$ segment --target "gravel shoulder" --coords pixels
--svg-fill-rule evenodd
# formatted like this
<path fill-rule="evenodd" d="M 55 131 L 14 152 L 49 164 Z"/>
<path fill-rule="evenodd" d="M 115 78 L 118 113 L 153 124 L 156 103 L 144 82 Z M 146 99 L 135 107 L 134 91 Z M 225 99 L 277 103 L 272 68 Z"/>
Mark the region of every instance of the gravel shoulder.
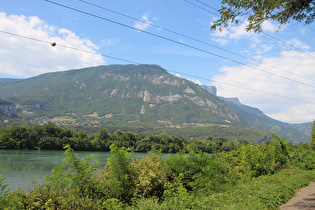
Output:
<path fill-rule="evenodd" d="M 280 209 L 282 210 L 286 210 L 305 209 L 315 209 L 315 181 L 312 181 L 310 185 L 304 188 L 297 192 L 295 196 L 287 203 L 281 206 Z"/>

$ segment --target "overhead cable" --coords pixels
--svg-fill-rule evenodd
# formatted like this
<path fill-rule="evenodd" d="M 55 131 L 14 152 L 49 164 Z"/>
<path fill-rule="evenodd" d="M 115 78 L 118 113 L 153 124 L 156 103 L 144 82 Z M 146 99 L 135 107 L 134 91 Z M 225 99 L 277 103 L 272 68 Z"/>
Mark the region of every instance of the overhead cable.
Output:
<path fill-rule="evenodd" d="M 192 37 L 163 27 L 159 26 L 147 21 L 132 17 L 128 15 L 107 8 L 84 0 L 77 0 L 79 1 L 94 7 L 125 17 L 136 21 L 141 22 L 165 31 L 181 36 L 186 38 L 200 43 L 229 53 L 255 62 L 269 67 L 274 68 L 287 73 L 292 74 L 299 77 L 315 82 L 315 80 L 311 78 L 305 77 L 296 73 L 284 70 L 275 66 L 265 63 L 259 60 L 248 57 L 243 55 L 226 49 L 209 43 Z M 184 0 L 189 3 L 191 2 Z M 209 12 L 211 11 L 206 10 Z M 215 9 L 212 7 L 211 7 L 211 8 Z"/>
<path fill-rule="evenodd" d="M 196 50 L 201 52 L 227 60 L 256 70 L 281 78 L 287 80 L 300 84 L 314 88 L 315 88 L 315 86 L 308 84 L 283 76 L 273 73 L 245 63 L 226 57 L 200 48 L 174 40 L 173 39 L 150 32 L 146 31 L 127 25 L 123 23 L 119 22 L 97 15 L 78 9 L 52 1 L 48 0 L 45 0 L 45 1 L 58 6 L 74 11 L 93 17 L 99 19 L 127 28 L 141 32 L 161 39 L 180 45 Z"/>
<path fill-rule="evenodd" d="M 281 40 L 267 33 L 262 31 L 261 34 L 263 34 L 262 36 L 268 39 L 281 44 L 296 51 L 309 57 L 315 59 L 315 56 L 296 47 Z M 206 3 L 203 2 L 199 0 L 194 0 L 197 2 L 198 2 L 203 5 L 210 8 L 211 9 L 217 12 L 218 12 L 218 9 L 215 8 Z M 201 7 L 186 0 L 184 0 L 184 1 L 201 9 L 205 10 L 205 9 L 204 9 Z M 243 21 L 239 21 L 240 23 L 244 23 Z M 217 14 L 215 15 L 221 17 L 219 16 L 221 15 Z M 210 11 L 208 10 L 206 10 L 206 11 Z"/>
<path fill-rule="evenodd" d="M 170 70 L 166 69 L 166 71 L 171 72 L 177 74 L 183 75 L 194 78 L 203 80 L 217 83 L 242 89 L 274 96 L 288 99 L 303 102 L 311 103 L 315 103 L 315 102 L 310 101 L 302 99 L 299 99 L 282 95 L 272 93 L 253 89 L 237 85 L 235 85 L 210 79 L 202 77 L 184 73 L 178 71 Z M 85 50 L 65 45 L 60 44 L 55 42 L 53 42 L 55 44 L 54 47 L 60 47 L 69 49 L 80 52 L 92 54 L 100 56 L 117 60 L 138 65 L 145 65 L 141 63 L 134 61 L 105 54 L 99 53 L 93 51 Z M 1 33 L 17 37 L 34 41 L 46 44 L 48 44 L 52 45 L 52 42 L 43 40 L 27 36 L 14 33 L 6 31 L 0 30 L 0 34 Z M 147 66 L 154 69 L 161 69 L 157 67 L 150 65 L 146 65 Z"/>

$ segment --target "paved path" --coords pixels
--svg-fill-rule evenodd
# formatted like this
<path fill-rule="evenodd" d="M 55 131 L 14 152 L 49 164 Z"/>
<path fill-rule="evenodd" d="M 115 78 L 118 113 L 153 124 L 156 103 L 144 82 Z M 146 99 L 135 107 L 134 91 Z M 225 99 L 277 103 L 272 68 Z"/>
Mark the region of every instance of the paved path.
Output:
<path fill-rule="evenodd" d="M 315 210 L 315 181 L 312 181 L 310 185 L 302 189 L 296 193 L 295 197 L 292 198 L 289 202 L 285 204 L 280 207 L 281 210 L 296 210 L 300 209 L 307 210 L 311 210 L 309 209 Z"/>

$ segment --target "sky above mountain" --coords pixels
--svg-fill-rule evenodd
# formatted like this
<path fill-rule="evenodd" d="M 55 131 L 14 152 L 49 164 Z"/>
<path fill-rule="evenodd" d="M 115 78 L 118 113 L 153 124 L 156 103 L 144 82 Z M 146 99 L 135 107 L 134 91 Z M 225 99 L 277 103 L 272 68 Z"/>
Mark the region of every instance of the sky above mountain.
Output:
<path fill-rule="evenodd" d="M 222 31 L 210 31 L 211 23 L 219 17 L 217 11 L 221 6 L 220 1 L 198 0 L 102 0 L 92 0 L 88 1 L 78 0 L 53 0 L 49 1 L 41 0 L 12 0 L 2 2 L 0 10 L 0 78 L 27 78 L 45 73 L 92 66 L 116 64 L 158 64 L 172 74 L 206 85 L 215 85 L 218 90 L 218 95 L 226 97 L 238 97 L 242 103 L 259 108 L 267 115 L 281 121 L 290 122 L 309 122 L 315 120 L 315 23 L 306 26 L 301 23 L 293 22 L 279 29 L 275 23 L 267 22 L 263 25 L 263 33 L 257 34 L 245 31 L 243 24 L 237 26 L 233 25 Z M 54 41 L 57 46 L 51 46 Z"/>

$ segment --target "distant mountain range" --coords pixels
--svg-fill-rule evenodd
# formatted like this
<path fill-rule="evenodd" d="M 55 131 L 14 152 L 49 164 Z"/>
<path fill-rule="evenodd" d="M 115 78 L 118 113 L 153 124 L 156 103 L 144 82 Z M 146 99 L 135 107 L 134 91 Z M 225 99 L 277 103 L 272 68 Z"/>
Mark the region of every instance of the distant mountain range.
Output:
<path fill-rule="evenodd" d="M 282 122 L 269 117 L 262 112 L 262 111 L 257 108 L 251 107 L 240 103 L 239 98 L 226 98 L 218 96 L 221 99 L 226 102 L 228 106 L 232 108 L 242 119 L 244 119 L 249 126 L 254 129 L 260 129 L 269 131 L 275 133 L 280 136 L 285 137 L 289 140 L 295 139 L 301 142 L 308 142 L 310 138 L 311 132 L 312 122 L 299 124 L 291 124 Z M 201 86 L 206 90 L 212 94 L 216 95 L 217 91 L 215 86 Z"/>
<path fill-rule="evenodd" d="M 155 65 L 112 65 L 108 66 L 102 66 L 44 74 L 27 79 L 0 79 L 0 114 L 1 125 L 14 124 L 29 124 L 36 123 L 40 124 L 51 121 L 64 126 L 90 127 L 97 128 L 109 126 L 122 127 L 153 128 L 164 127 L 169 129 L 186 128 L 204 128 L 203 132 L 210 127 L 240 129 L 264 129 L 268 131 L 275 131 L 289 138 L 294 137 L 303 142 L 309 142 L 309 137 L 301 131 L 309 125 L 292 125 L 271 119 L 255 108 L 243 105 L 236 99 L 228 99 L 217 97 L 213 87 L 203 87 L 184 79 L 173 76 L 159 66 Z M 195 131 L 195 136 L 199 136 Z"/>

